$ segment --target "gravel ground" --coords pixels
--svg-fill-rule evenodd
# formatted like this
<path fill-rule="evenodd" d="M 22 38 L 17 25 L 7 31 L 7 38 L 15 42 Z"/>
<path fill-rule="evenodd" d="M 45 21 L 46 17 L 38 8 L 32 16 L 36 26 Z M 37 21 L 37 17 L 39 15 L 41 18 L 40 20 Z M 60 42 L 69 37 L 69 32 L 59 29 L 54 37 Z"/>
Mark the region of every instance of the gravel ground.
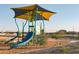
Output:
<path fill-rule="evenodd" d="M 39 49 L 29 51 L 23 52 L 21 53 L 24 54 L 79 54 L 79 42 L 75 42 L 77 43 L 73 43 L 66 46 L 60 47 L 62 46 L 58 47 L 52 47 Z"/>
<path fill-rule="evenodd" d="M 68 39 L 68 40 L 64 40 L 64 39 L 61 40 L 61 39 L 59 40 L 52 39 L 50 37 L 47 42 L 48 44 L 46 45 L 46 47 L 40 47 L 38 48 L 37 46 L 36 47 L 34 46 L 34 47 L 30 47 L 29 49 L 28 47 L 19 48 L 19 49 L 8 49 L 9 48 L 9 46 L 2 45 L 0 44 L 0 54 L 74 54 L 77 53 L 78 54 L 79 53 L 79 41 L 77 42 L 76 41 L 72 41 L 71 43 L 70 43 L 71 40 Z M 70 43 L 70 44 L 69 44 Z"/>

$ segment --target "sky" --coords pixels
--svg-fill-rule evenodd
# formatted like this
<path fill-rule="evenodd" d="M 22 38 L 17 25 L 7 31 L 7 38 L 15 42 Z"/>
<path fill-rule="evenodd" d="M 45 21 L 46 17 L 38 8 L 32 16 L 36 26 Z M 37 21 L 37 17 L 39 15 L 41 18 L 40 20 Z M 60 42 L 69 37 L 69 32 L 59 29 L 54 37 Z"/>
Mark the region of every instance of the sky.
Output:
<path fill-rule="evenodd" d="M 45 32 L 55 32 L 63 29 L 69 31 L 75 31 L 79 32 L 79 22 L 78 24 L 79 20 L 79 4 L 40 4 L 38 5 L 46 9 L 57 13 L 55 15 L 50 17 L 49 20 L 50 21 L 45 21 Z M 17 31 L 17 28 L 14 21 L 14 18 L 13 18 L 15 14 L 13 10 L 10 9 L 13 8 L 25 6 L 28 6 L 32 4 L 27 5 L 29 4 L 0 4 L 0 31 L 4 31 L 2 32 L 7 31 Z M 26 22 L 23 20 L 17 20 L 20 30 L 22 29 L 22 22 Z M 26 24 L 25 31 L 27 31 L 27 26 Z"/>

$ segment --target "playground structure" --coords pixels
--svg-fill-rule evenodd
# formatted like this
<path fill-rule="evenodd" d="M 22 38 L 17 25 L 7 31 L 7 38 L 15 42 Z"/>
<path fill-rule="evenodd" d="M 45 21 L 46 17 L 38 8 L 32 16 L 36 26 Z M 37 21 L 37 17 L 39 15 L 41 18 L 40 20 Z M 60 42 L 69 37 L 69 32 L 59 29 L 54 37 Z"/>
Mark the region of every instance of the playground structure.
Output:
<path fill-rule="evenodd" d="M 33 39 L 36 35 L 36 25 L 37 27 L 36 21 L 37 21 L 41 20 L 40 24 L 41 22 L 40 31 L 41 32 L 40 35 L 43 35 L 44 33 L 44 29 L 45 23 L 44 25 L 44 20 L 47 20 L 48 21 L 50 17 L 51 16 L 55 14 L 55 12 L 52 12 L 43 8 L 36 4 L 34 5 L 29 6 L 14 8 L 10 8 L 15 12 L 15 16 L 14 17 L 17 28 L 18 29 L 17 34 L 14 38 L 11 39 L 4 43 L 6 43 L 6 44 L 10 42 L 11 41 L 16 40 L 14 39 L 18 38 L 18 42 L 16 43 L 14 43 L 10 44 L 10 47 L 13 48 L 18 48 L 20 46 L 28 45 L 28 44 L 32 39 L 33 41 Z M 27 21 L 24 23 L 23 22 L 23 27 L 22 30 L 23 28 L 22 33 L 22 39 L 23 40 L 19 41 L 19 27 L 16 21 L 16 18 L 20 19 L 19 18 Z M 27 23 L 28 21 L 28 34 L 27 32 L 25 36 L 24 34 L 24 30 L 25 26 Z"/>

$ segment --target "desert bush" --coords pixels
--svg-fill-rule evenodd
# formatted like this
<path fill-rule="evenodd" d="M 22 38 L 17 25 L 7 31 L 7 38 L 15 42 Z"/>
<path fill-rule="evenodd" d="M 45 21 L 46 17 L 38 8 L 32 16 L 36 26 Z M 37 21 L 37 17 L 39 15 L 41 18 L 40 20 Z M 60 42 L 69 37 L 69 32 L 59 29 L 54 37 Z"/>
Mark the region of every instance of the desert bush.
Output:
<path fill-rule="evenodd" d="M 37 42 L 39 45 L 44 45 L 45 43 L 45 39 L 41 38 L 39 38 Z"/>

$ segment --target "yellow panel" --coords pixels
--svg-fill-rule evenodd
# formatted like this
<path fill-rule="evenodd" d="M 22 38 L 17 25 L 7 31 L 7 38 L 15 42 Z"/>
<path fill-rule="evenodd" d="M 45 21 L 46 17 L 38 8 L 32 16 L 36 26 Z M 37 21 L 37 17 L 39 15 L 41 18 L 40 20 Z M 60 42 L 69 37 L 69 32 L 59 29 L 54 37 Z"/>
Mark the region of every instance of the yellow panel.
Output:
<path fill-rule="evenodd" d="M 28 17 L 24 15 L 21 15 L 16 17 L 17 18 L 19 18 L 27 20 L 28 18 Z"/>
<path fill-rule="evenodd" d="M 43 12 L 39 15 L 43 16 L 46 20 L 49 20 L 50 16 L 54 14 L 54 13 L 47 12 Z"/>
<path fill-rule="evenodd" d="M 18 10 L 27 11 L 28 10 L 30 12 L 27 12 L 24 14 L 17 16 L 16 17 L 16 18 L 20 18 L 23 19 L 28 20 L 28 18 L 30 18 L 30 21 L 33 21 L 34 17 L 33 18 L 34 11 L 38 6 L 40 8 L 37 12 L 36 10 L 36 14 L 37 13 L 44 17 L 44 20 L 49 20 L 49 17 L 54 14 L 55 14 L 55 13 L 48 11 L 47 11 L 43 9 L 41 9 L 41 7 L 40 7 L 36 4 L 33 4 L 35 5 L 21 7 L 17 8 L 13 8 L 18 11 Z M 28 13 L 30 16 L 30 17 L 27 16 Z M 42 10 L 40 12 L 40 9 Z M 27 13 L 27 14 L 26 15 L 26 13 Z"/>
<path fill-rule="evenodd" d="M 35 4 L 36 5 L 28 6 L 16 8 L 14 9 L 26 10 L 30 11 L 28 10 L 34 10 L 37 5 Z"/>
<path fill-rule="evenodd" d="M 20 18 L 26 20 L 28 20 L 30 17 L 30 21 L 34 21 L 33 13 L 34 14 L 31 10 L 31 12 L 29 12 L 26 14 L 26 13 L 16 17 L 16 18 Z M 37 13 L 41 15 L 43 18 L 44 16 L 44 20 L 49 20 L 50 16 L 56 14 L 54 13 L 48 12 L 38 11 Z M 27 15 L 27 14 L 29 14 L 29 18 Z"/>
<path fill-rule="evenodd" d="M 33 16 L 29 16 L 29 19 L 28 16 L 27 17 L 24 13 L 24 15 L 17 16 L 16 18 L 20 18 L 26 20 L 30 19 L 30 21 L 33 21 Z"/>

